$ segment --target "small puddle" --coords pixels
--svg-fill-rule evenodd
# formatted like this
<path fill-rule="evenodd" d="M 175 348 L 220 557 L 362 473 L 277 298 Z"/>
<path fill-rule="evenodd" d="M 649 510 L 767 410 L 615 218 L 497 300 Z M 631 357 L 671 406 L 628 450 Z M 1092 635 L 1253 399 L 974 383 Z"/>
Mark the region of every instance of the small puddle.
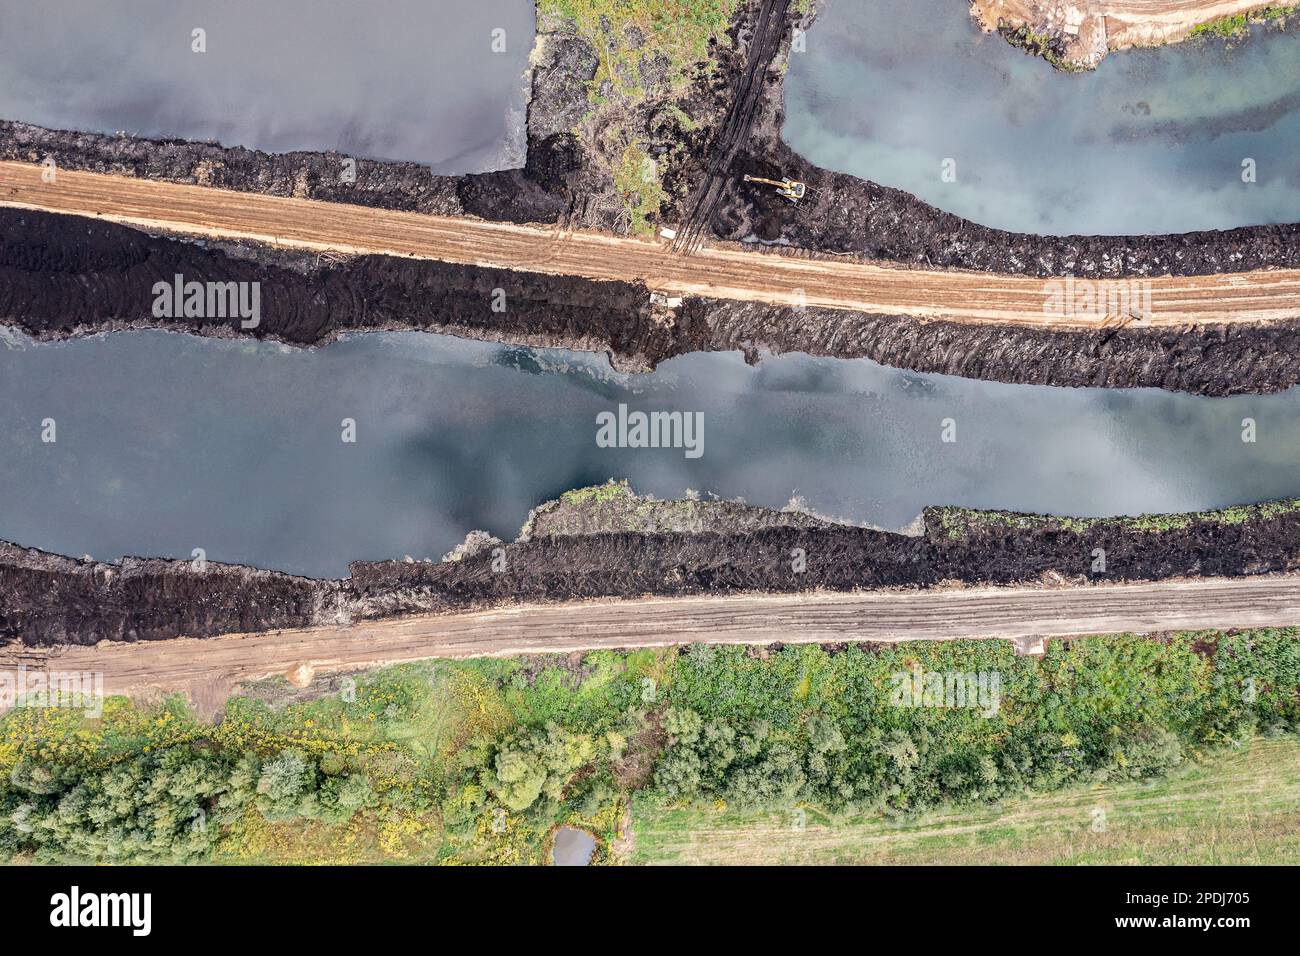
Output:
<path fill-rule="evenodd" d="M 557 831 L 554 843 L 553 864 L 557 866 L 588 866 L 595 848 L 595 838 L 584 830 L 565 826 Z"/>

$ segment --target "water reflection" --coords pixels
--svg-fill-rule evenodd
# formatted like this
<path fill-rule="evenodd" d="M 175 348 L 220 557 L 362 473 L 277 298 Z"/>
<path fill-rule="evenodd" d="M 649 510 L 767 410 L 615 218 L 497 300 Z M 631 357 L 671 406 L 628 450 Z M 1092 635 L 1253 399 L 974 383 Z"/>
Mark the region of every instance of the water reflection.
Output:
<path fill-rule="evenodd" d="M 423 0 L 389 0 L 379 5 L 340 0 L 136 0 L 123 4 L 73 0 L 36 4 L 14 0 L 0 0 L 0 117 L 54 128 L 218 141 L 276 152 L 335 149 L 355 156 L 429 163 L 440 173 L 476 172 L 524 165 L 527 60 L 535 26 L 532 0 L 482 0 L 457 6 L 451 16 L 445 4 Z M 203 30 L 204 53 L 195 52 L 195 29 Z"/>
<path fill-rule="evenodd" d="M 316 350 L 141 331 L 36 346 L 16 334 L 0 352 L 0 538 L 70 554 L 112 559 L 125 553 L 187 557 L 198 546 L 213 560 L 243 562 L 314 575 L 342 575 L 352 559 L 438 558 L 476 527 L 513 539 L 531 507 L 572 487 L 626 476 L 639 491 L 674 498 L 690 489 L 779 508 L 797 494 L 822 515 L 894 529 L 906 527 L 927 503 L 1085 515 L 1197 510 L 1300 493 L 1300 390 L 1272 396 L 1205 399 L 1154 390 L 1116 391 L 1013 386 L 897 371 L 866 361 L 771 355 L 752 368 L 736 353 L 684 355 L 648 376 L 612 372 L 603 356 L 554 350 L 522 350 L 419 333 L 371 333 Z M 631 410 L 703 412 L 704 455 L 691 460 L 681 448 L 598 448 L 596 415 L 621 403 Z M 1241 420 L 1257 421 L 1257 442 L 1241 442 Z M 57 421 L 57 443 L 41 442 L 41 421 Z M 356 420 L 356 443 L 341 441 L 344 418 Z M 952 419 L 955 442 L 943 442 L 944 419 Z"/>
<path fill-rule="evenodd" d="M 1035 233 L 1134 234 L 1171 232 L 1300 221 L 1300 36 L 1257 30 L 1249 41 L 1196 43 L 1111 54 L 1094 74 L 1065 75 L 994 36 L 981 35 L 963 4 L 951 0 L 829 0 L 806 37 L 807 52 L 793 54 L 786 84 L 786 140 L 808 160 L 908 191 L 931 203 L 988 226 Z M 956 182 L 942 182 L 939 171 L 945 158 L 956 162 Z M 1244 184 L 1242 162 L 1253 158 L 1258 181 Z"/>

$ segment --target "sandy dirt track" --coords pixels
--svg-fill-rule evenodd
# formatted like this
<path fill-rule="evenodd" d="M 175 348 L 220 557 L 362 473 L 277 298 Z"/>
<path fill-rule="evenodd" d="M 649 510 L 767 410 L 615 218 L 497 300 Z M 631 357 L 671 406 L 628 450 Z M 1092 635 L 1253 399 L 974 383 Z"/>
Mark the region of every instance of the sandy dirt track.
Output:
<path fill-rule="evenodd" d="M 825 261 L 752 251 L 735 246 L 707 245 L 689 257 L 675 256 L 664 242 L 421 214 L 223 190 L 92 173 L 59 171 L 54 184 L 43 183 L 37 165 L 2 162 L 0 166 L 0 205 L 103 218 L 118 223 L 176 233 L 252 240 L 280 246 L 352 254 L 386 254 L 600 279 L 643 280 L 656 291 L 787 305 L 803 304 L 880 314 L 1058 328 L 1098 328 L 1120 320 L 1088 312 L 1063 319 L 1046 308 L 1050 292 L 1062 286 L 1034 278 L 896 268 L 851 261 Z M 1272 321 L 1300 317 L 1300 270 L 1263 270 L 1245 274 L 1192 277 L 1158 277 L 1150 280 L 1151 315 L 1132 326 Z"/>
<path fill-rule="evenodd" d="M 1010 24 L 1071 23 L 1084 34 L 1094 27 L 1101 32 L 1096 40 L 1110 50 L 1120 50 L 1135 46 L 1155 46 L 1185 39 L 1197 25 L 1280 4 L 1277 0 L 972 0 L 972 10 L 978 21 L 991 30 L 1002 20 Z"/>
<path fill-rule="evenodd" d="M 184 691 L 205 709 L 217 708 L 240 681 L 283 675 L 301 685 L 317 673 L 346 671 L 412 660 L 566 652 L 602 648 L 652 647 L 694 642 L 742 644 L 813 642 L 936 640 L 975 638 L 1014 640 L 1021 652 L 1036 653 L 1043 637 L 1187 629 L 1300 625 L 1300 576 L 1284 575 L 1058 589 L 979 588 L 962 590 L 676 598 L 522 607 L 456 615 L 424 616 L 364 624 L 195 639 L 37 649 L 13 643 L 0 647 L 0 669 L 12 670 L 23 664 L 31 671 L 103 672 L 105 693 L 140 695 Z"/>

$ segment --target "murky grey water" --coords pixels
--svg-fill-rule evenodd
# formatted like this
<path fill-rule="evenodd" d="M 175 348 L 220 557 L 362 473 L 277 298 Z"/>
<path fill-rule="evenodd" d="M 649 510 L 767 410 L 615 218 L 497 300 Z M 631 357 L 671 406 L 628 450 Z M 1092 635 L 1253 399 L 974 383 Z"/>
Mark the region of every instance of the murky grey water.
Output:
<path fill-rule="evenodd" d="M 1035 233 L 1140 234 L 1300 221 L 1300 35 L 1262 32 L 1228 50 L 1222 43 L 1196 43 L 1110 55 L 1095 73 L 1068 76 L 978 30 L 959 0 L 829 0 L 806 39 L 807 52 L 793 54 L 786 86 L 786 141 L 813 162 L 909 191 L 942 208 L 986 225 Z M 1256 160 L 1257 183 L 1242 183 L 1242 161 Z M 956 183 L 940 180 L 945 158 L 956 161 Z"/>
<path fill-rule="evenodd" d="M 557 866 L 587 866 L 595 847 L 595 838 L 585 831 L 570 827 L 562 827 L 557 831 L 554 844 L 553 863 Z"/>
<path fill-rule="evenodd" d="M 1115 391 L 1012 386 L 897 371 L 865 361 L 769 356 L 755 369 L 734 353 L 689 355 L 667 362 L 654 375 L 616 375 L 603 357 L 562 351 L 517 349 L 418 333 L 371 333 L 313 351 L 143 331 L 40 345 L 13 335 L 0 353 L 0 538 L 63 553 L 113 559 L 123 554 L 187 556 L 201 546 L 210 558 L 323 576 L 343 575 L 350 559 L 439 558 L 474 528 L 513 539 L 531 507 L 574 487 L 625 476 L 642 492 L 673 498 L 690 489 L 779 508 L 797 494 L 823 515 L 900 530 L 929 503 L 1064 514 L 1103 515 L 1192 510 L 1300 494 L 1300 389 L 1276 396 L 1205 399 L 1153 390 Z M 597 414 L 627 408 L 702 412 L 703 456 L 691 460 L 681 448 L 602 448 L 597 445 Z M 1257 420 L 1257 443 L 1240 441 L 1245 416 Z M 356 421 L 356 443 L 341 441 L 344 418 Z M 56 442 L 42 442 L 43 420 L 54 419 Z M 942 442 L 944 419 L 953 419 L 956 442 Z"/>
<path fill-rule="evenodd" d="M 126 0 L 117 4 L 89 0 L 0 0 L 0 117 L 56 128 L 200 139 L 273 151 L 336 149 L 355 156 L 425 162 L 441 173 L 475 172 L 524 165 L 525 73 L 534 30 L 533 0 L 484 0 L 453 4 L 436 0 L 273 0 Z M 193 52 L 192 30 L 205 30 L 206 53 Z"/>

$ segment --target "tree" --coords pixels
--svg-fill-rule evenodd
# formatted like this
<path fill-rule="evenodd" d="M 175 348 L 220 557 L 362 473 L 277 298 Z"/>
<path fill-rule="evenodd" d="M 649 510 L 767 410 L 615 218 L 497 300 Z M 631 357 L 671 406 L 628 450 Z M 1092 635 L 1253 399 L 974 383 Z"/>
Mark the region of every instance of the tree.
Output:
<path fill-rule="evenodd" d="M 834 719 L 826 715 L 816 713 L 809 723 L 809 742 L 814 752 L 823 754 L 843 752 L 847 746 L 845 739 L 838 725 Z"/>
<path fill-rule="evenodd" d="M 484 773 L 484 786 L 510 809 L 520 811 L 529 809 L 543 793 L 551 800 L 558 800 L 575 772 L 594 757 L 596 750 L 595 742 L 589 736 L 568 731 L 557 724 L 549 723 L 543 728 L 535 729 L 502 744 L 498 750 L 489 770 Z"/>
<path fill-rule="evenodd" d="M 677 742 L 688 744 L 693 744 L 698 738 L 703 725 L 703 721 L 700 715 L 689 709 L 674 706 L 667 709 L 663 715 L 662 724 L 664 730 Z"/>
<path fill-rule="evenodd" d="M 731 776 L 727 792 L 728 799 L 741 806 L 788 807 L 802 796 L 807 780 L 796 752 L 784 744 L 773 744 L 767 751 L 763 759 L 754 765 L 739 768 Z"/>
<path fill-rule="evenodd" d="M 690 746 L 678 745 L 671 748 L 661 758 L 654 774 L 655 788 L 671 798 L 688 799 L 700 794 L 702 784 L 702 771 L 703 763 L 699 755 Z"/>
<path fill-rule="evenodd" d="M 317 766 L 296 752 L 287 750 L 262 765 L 258 779 L 256 790 L 259 800 L 259 809 L 268 820 L 279 820 L 301 815 L 313 815 L 314 806 L 310 802 L 315 795 L 317 780 Z"/>
<path fill-rule="evenodd" d="M 0 796 L 0 844 L 9 850 L 33 852 L 38 860 L 54 862 L 71 858 L 111 862 L 182 862 L 207 855 L 219 834 L 222 818 L 213 803 L 229 789 L 230 765 L 223 759 L 184 745 L 129 759 L 102 770 L 78 771 L 68 768 L 52 775 L 37 768 L 15 768 L 8 787 Z"/>
<path fill-rule="evenodd" d="M 541 794 L 547 778 L 547 771 L 540 757 L 529 750 L 505 746 L 497 754 L 494 765 L 495 773 L 488 786 L 501 802 L 512 810 L 521 811 L 532 805 Z"/>

